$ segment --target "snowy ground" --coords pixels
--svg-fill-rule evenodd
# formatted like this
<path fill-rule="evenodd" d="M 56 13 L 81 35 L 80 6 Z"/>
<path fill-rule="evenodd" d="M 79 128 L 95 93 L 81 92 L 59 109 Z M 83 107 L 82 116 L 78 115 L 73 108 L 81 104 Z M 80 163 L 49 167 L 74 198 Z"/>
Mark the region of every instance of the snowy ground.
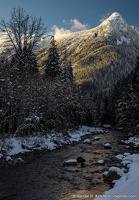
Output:
<path fill-rule="evenodd" d="M 129 139 L 125 141 L 126 144 L 133 143 L 135 145 L 139 145 L 139 137 L 130 137 Z"/>
<path fill-rule="evenodd" d="M 96 196 L 95 200 L 114 200 L 119 199 L 121 200 L 126 199 L 130 199 L 139 200 L 139 154 L 136 154 L 124 153 L 124 155 L 121 154 L 116 156 L 121 162 L 125 167 L 125 168 L 121 169 L 120 169 L 116 167 L 112 167 L 108 170 L 111 171 L 115 171 L 122 177 L 118 180 L 115 180 L 114 183 L 115 183 L 114 188 L 106 192 L 102 195 L 98 195 L 98 198 L 96 194 Z M 129 168 L 129 170 L 127 174 L 126 172 L 126 168 L 128 168 Z M 137 142 L 138 139 L 137 138 L 133 140 L 136 142 Z M 106 176 L 108 172 L 104 172 L 104 173 Z M 131 141 L 131 139 L 128 140 Z"/>
<path fill-rule="evenodd" d="M 104 132 L 102 129 L 98 128 L 93 128 L 85 126 L 83 126 L 77 130 L 72 132 L 68 132 L 68 134 L 69 135 L 65 136 L 61 133 L 53 133 L 49 135 L 45 136 L 39 135 L 41 136 L 23 137 L 15 137 L 5 138 L 4 140 L 0 140 L 0 158 L 4 158 L 3 157 L 8 161 L 15 159 L 12 157 L 17 154 L 22 153 L 29 152 L 35 150 L 42 150 L 46 149 L 51 150 L 55 149 L 60 146 L 67 144 L 71 144 L 73 142 L 78 142 L 80 141 L 82 136 L 90 134 L 100 133 Z"/>

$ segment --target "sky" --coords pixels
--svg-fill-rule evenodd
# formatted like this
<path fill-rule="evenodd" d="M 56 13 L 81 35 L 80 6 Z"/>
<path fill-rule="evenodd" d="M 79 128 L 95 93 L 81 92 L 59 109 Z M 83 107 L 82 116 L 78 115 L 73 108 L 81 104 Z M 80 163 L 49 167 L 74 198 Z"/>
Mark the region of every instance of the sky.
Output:
<path fill-rule="evenodd" d="M 20 7 L 24 9 L 28 13 L 33 16 L 42 17 L 44 24 L 47 28 L 47 32 L 56 33 L 62 34 L 65 33 L 83 30 L 93 28 L 99 25 L 104 19 L 108 17 L 114 12 L 118 12 L 124 18 L 128 25 L 134 25 L 139 27 L 139 0 L 0 0 L 0 19 L 2 16 L 7 22 L 10 18 L 11 9 Z"/>

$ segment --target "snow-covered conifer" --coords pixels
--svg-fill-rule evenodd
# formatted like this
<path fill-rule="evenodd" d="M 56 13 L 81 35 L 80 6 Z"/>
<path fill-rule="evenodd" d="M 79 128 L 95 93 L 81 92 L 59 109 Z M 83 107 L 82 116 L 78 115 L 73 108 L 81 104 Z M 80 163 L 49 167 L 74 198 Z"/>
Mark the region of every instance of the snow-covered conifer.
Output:
<path fill-rule="evenodd" d="M 45 63 L 45 73 L 46 77 L 50 77 L 53 78 L 60 74 L 61 72 L 61 68 L 59 59 L 59 55 L 58 50 L 55 39 L 54 40 L 54 36 L 51 37 L 49 52 L 48 54 L 48 58 Z"/>

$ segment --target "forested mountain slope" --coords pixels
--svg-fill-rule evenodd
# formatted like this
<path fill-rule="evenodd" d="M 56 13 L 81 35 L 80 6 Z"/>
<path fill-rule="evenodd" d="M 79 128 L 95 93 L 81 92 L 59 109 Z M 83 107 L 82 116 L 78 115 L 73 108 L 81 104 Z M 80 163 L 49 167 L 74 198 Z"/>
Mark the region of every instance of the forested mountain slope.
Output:
<path fill-rule="evenodd" d="M 72 61 L 73 68 L 73 72 L 76 78 L 76 83 L 82 86 L 85 90 L 89 88 L 89 90 L 93 88 L 93 93 L 95 90 L 108 90 L 112 88 L 114 84 L 124 76 L 126 77 L 132 70 L 135 66 L 135 61 L 139 48 L 139 32 L 137 27 L 132 26 L 128 26 L 120 14 L 115 12 L 107 19 L 103 22 L 97 27 L 92 29 L 79 32 L 70 33 L 64 36 L 57 40 L 57 45 L 59 49 L 61 56 L 61 61 L 65 56 L 65 50 L 67 58 Z M 44 62 L 48 56 L 47 54 L 48 46 L 42 48 L 38 53 L 39 64 L 43 67 L 41 69 L 43 73 Z"/>

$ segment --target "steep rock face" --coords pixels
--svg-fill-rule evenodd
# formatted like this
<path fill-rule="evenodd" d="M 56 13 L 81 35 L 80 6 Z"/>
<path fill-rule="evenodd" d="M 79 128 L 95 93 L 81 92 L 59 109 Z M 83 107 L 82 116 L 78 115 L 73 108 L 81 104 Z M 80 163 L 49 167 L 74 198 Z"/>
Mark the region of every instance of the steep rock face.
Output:
<path fill-rule="evenodd" d="M 68 59 L 71 59 L 73 66 L 73 72 L 76 78 L 76 82 L 83 87 L 84 90 L 92 90 L 93 87 L 93 92 L 100 90 L 111 90 L 118 80 L 119 80 L 125 76 L 125 77 L 133 70 L 135 66 L 134 62 L 138 52 L 139 48 L 139 33 L 138 28 L 132 26 L 128 26 L 120 14 L 115 12 L 109 18 L 104 21 L 97 27 L 92 29 L 68 34 L 57 40 L 57 44 L 61 55 L 61 59 L 63 59 L 65 51 Z M 39 61 L 43 67 L 43 62 L 47 56 L 47 48 L 49 47 L 44 47 L 40 52 L 38 56 Z"/>

